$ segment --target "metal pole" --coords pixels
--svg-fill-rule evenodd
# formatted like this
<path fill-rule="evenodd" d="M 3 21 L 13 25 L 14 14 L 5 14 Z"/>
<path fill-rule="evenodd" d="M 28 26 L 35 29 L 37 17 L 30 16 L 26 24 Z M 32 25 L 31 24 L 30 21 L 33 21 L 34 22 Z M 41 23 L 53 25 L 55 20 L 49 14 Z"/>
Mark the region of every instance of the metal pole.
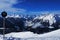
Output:
<path fill-rule="evenodd" d="M 3 40 L 6 40 L 4 39 L 5 37 L 5 18 L 7 15 L 7 14 L 4 10 L 1 14 L 3 18 Z"/>
<path fill-rule="evenodd" d="M 6 40 L 4 39 L 5 37 L 5 17 L 3 17 L 3 40 Z"/>

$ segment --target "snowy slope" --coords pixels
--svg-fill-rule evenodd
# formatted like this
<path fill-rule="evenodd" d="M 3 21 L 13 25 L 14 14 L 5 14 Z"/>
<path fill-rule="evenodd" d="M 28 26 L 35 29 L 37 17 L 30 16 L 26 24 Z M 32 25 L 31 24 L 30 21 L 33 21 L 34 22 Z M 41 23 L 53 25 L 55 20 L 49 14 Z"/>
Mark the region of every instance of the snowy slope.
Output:
<path fill-rule="evenodd" d="M 43 34 L 35 34 L 31 32 L 25 32 L 13 33 L 15 32 L 7 34 L 6 33 L 5 37 L 10 37 L 21 38 L 25 38 L 36 37 L 60 37 L 59 33 L 60 35 L 60 29 L 58 29 L 58 30 L 47 33 Z"/>
<path fill-rule="evenodd" d="M 58 29 L 58 30 L 47 33 L 40 35 L 37 36 L 41 37 L 60 37 L 59 33 L 60 35 L 60 29 Z"/>
<path fill-rule="evenodd" d="M 3 35 L 0 35 L 0 40 L 3 40 Z"/>
<path fill-rule="evenodd" d="M 6 34 L 5 37 L 10 37 L 21 38 L 28 38 L 37 36 L 38 35 L 31 32 L 20 32 L 16 33 L 14 32 L 12 33 Z"/>
<path fill-rule="evenodd" d="M 35 34 L 31 32 L 22 32 L 14 33 L 16 32 L 10 33 L 5 35 L 5 37 L 8 37 L 5 39 L 4 40 L 18 40 L 17 38 L 20 38 L 20 40 L 56 40 L 60 40 L 59 36 L 60 37 L 59 33 L 60 35 L 60 29 L 58 29 L 58 30 L 47 33 L 43 34 Z M 3 39 L 3 35 L 0 35 L 0 40 L 3 40 Z M 11 39 L 9 39 L 9 38 L 10 38 Z M 13 39 L 14 38 L 16 39 Z M 43 38 L 44 38 L 45 39 L 43 39 Z"/>

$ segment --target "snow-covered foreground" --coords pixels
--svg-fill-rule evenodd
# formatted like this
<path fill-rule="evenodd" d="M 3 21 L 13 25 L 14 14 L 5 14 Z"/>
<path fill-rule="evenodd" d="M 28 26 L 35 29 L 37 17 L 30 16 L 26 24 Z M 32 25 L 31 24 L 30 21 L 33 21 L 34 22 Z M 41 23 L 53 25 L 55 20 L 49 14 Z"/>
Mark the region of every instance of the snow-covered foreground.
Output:
<path fill-rule="evenodd" d="M 15 33 L 15 32 L 4 35 L 7 37 L 12 37 L 21 38 L 25 38 L 36 37 L 57 37 L 55 36 L 60 37 L 59 33 L 60 35 L 60 29 L 58 29 L 58 30 L 47 33 L 43 34 L 35 34 L 32 32 L 21 32 Z"/>
<path fill-rule="evenodd" d="M 60 29 L 56 30 L 56 31 L 53 31 L 48 33 L 45 33 L 45 34 L 35 34 L 31 32 L 18 32 L 18 33 L 13 32 L 13 33 L 6 34 L 5 37 L 7 37 L 7 40 L 10 38 L 10 39 L 13 39 L 16 38 L 16 40 L 60 40 Z M 3 40 L 3 36 L 2 35 L 0 35 L 0 40 Z M 6 40 L 6 38 L 5 39 Z M 17 39 L 18 38 L 18 39 Z M 19 39 L 20 38 L 20 39 Z"/>
<path fill-rule="evenodd" d="M 0 35 L 0 40 L 3 40 L 3 35 Z"/>

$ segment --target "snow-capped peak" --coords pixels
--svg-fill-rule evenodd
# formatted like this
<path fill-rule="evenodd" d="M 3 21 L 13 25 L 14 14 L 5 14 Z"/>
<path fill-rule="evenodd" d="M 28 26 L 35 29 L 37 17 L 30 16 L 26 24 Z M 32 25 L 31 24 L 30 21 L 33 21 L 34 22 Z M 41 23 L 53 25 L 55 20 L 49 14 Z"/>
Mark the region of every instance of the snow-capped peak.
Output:
<path fill-rule="evenodd" d="M 11 17 L 16 18 L 20 18 L 22 16 L 16 15 L 9 15 L 5 18 Z"/>
<path fill-rule="evenodd" d="M 46 16 L 42 19 L 44 20 L 42 21 L 49 20 L 50 25 L 51 25 L 56 22 L 55 18 L 53 14 L 50 14 Z"/>
<path fill-rule="evenodd" d="M 54 15 L 55 14 L 50 14 L 46 15 L 43 15 L 35 17 L 34 20 L 36 19 L 40 19 L 38 20 L 43 19 L 43 22 L 47 20 L 49 21 L 50 25 L 51 25 L 56 22 Z"/>

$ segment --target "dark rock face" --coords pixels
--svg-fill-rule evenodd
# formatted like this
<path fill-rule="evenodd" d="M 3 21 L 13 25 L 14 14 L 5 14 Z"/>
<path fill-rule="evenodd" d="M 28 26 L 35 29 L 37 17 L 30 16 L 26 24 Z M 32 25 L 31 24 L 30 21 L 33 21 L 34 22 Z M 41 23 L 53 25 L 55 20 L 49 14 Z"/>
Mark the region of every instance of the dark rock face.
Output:
<path fill-rule="evenodd" d="M 5 26 L 6 30 L 5 28 L 5 33 L 15 32 L 19 32 L 24 31 L 24 23 L 22 19 L 16 19 L 16 20 L 13 18 L 6 18 L 5 21 Z M 0 20 L 1 18 L 0 23 L 0 28 L 4 27 L 3 26 L 3 19 L 1 17 Z M 2 31 L 0 30 L 1 35 L 3 31 L 2 29 Z"/>

